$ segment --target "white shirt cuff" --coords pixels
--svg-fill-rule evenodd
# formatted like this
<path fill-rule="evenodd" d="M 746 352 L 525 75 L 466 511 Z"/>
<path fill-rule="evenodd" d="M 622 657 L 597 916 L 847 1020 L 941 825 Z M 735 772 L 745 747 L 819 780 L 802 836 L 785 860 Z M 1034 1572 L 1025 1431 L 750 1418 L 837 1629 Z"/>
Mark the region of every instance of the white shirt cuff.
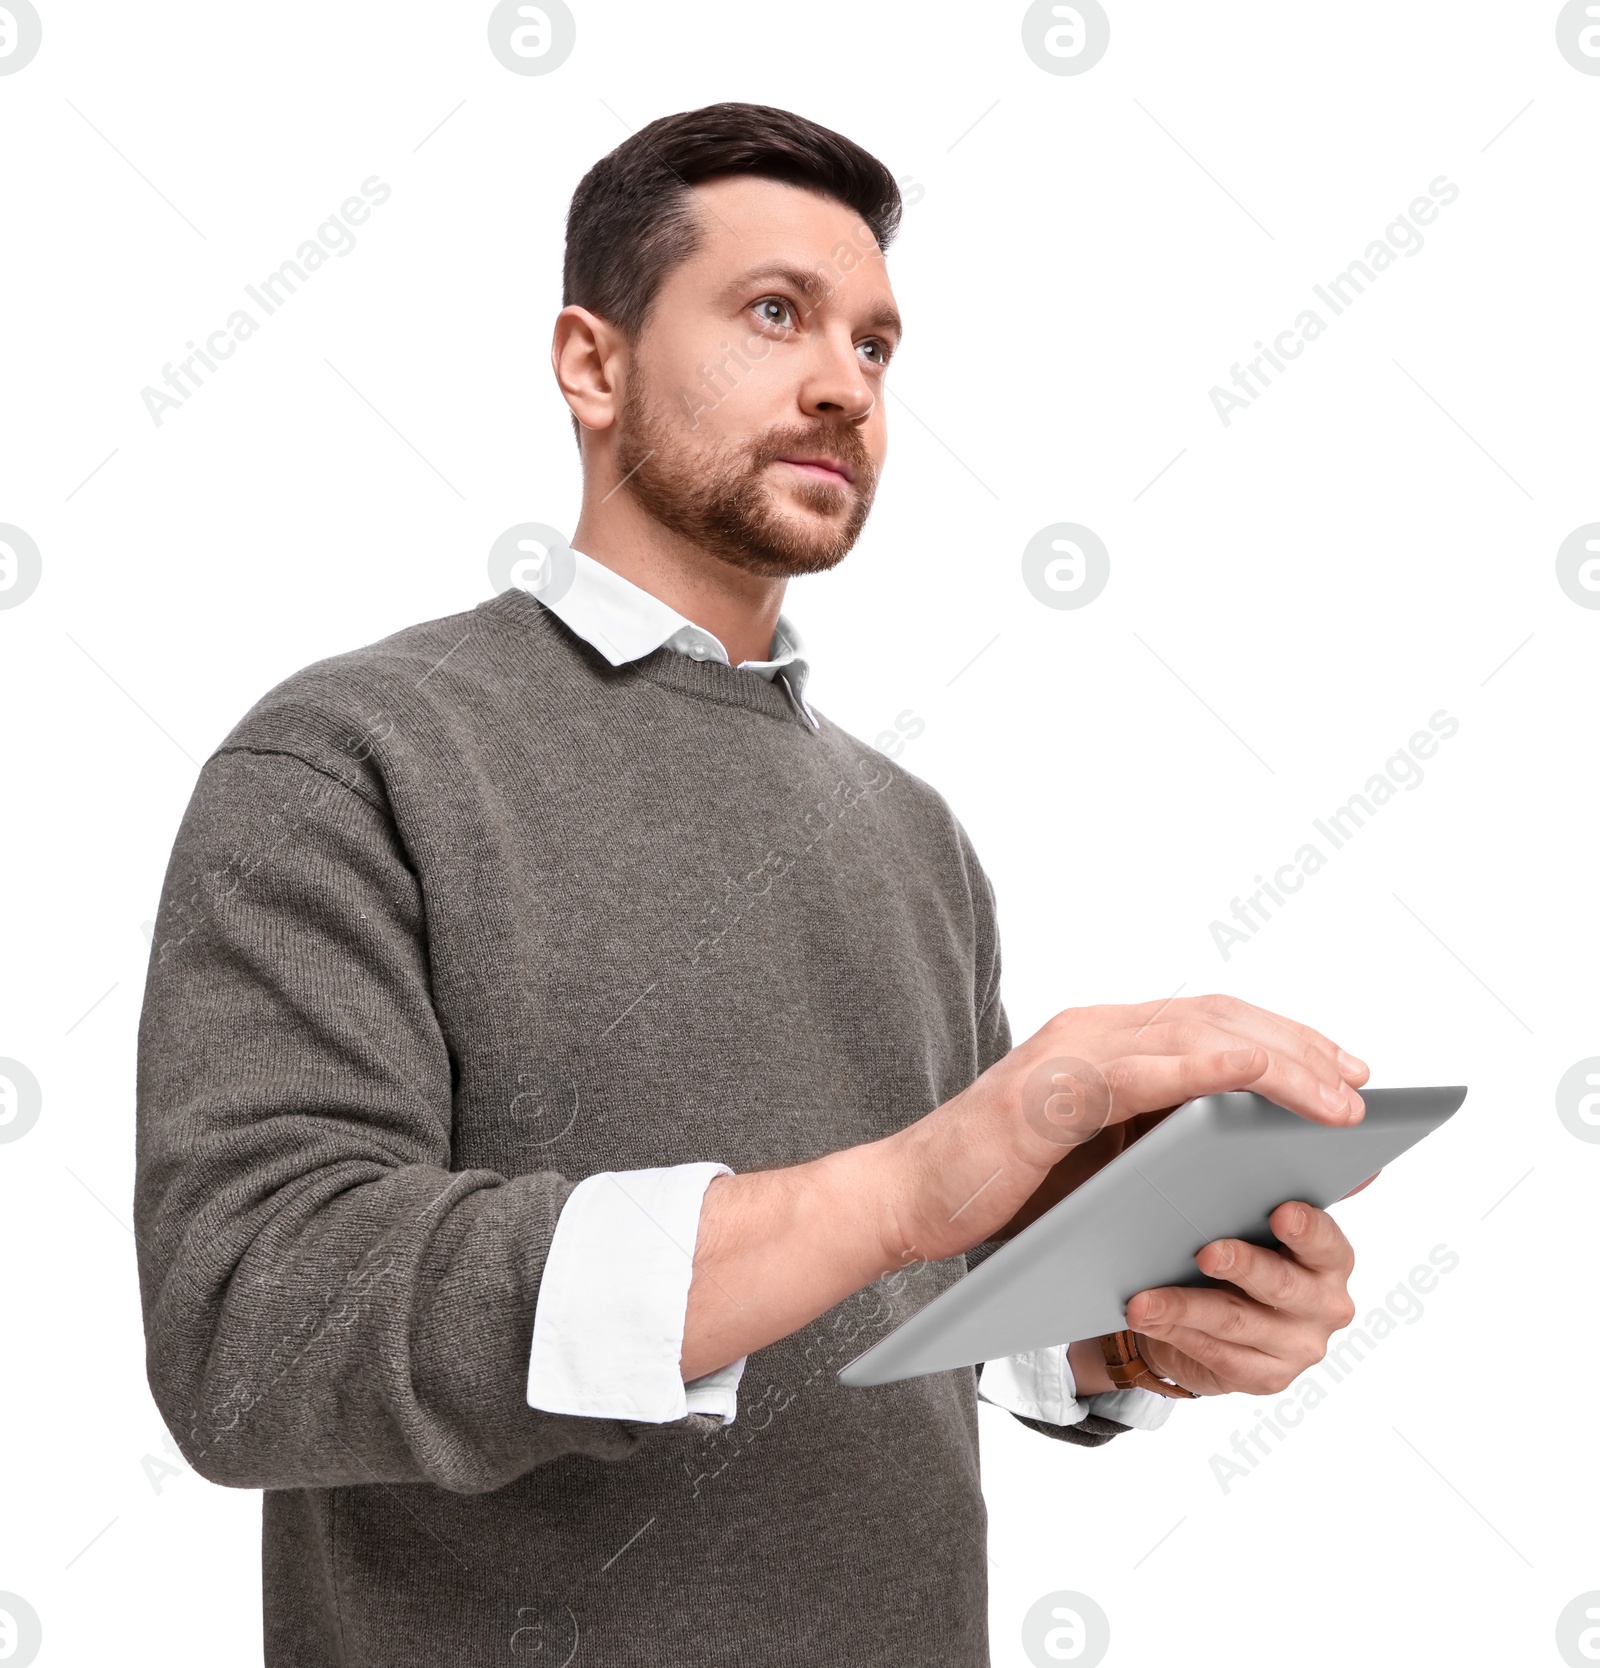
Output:
<path fill-rule="evenodd" d="M 529 1406 L 553 1413 L 665 1423 L 694 1412 L 714 1414 L 732 1423 L 745 1357 L 685 1385 L 680 1367 L 687 1302 L 704 1193 L 713 1178 L 734 1172 L 718 1163 L 695 1163 L 663 1168 L 598 1173 L 581 1181 L 568 1197 L 558 1217 L 536 1301 L 526 1400 Z"/>
<path fill-rule="evenodd" d="M 1136 1388 L 1127 1390 L 1095 1393 L 1081 1403 L 1090 1413 L 1120 1422 L 1135 1429 L 1156 1430 L 1166 1423 L 1176 1405 L 1174 1399 L 1145 1389 Z"/>
<path fill-rule="evenodd" d="M 1058 1426 L 1073 1425 L 1092 1414 L 1118 1421 L 1133 1428 L 1149 1430 L 1160 1429 L 1172 1412 L 1172 1399 L 1144 1389 L 1100 1392 L 1079 1400 L 1065 1345 L 1058 1345 L 984 1363 L 979 1374 L 978 1397 L 1015 1414 Z"/>

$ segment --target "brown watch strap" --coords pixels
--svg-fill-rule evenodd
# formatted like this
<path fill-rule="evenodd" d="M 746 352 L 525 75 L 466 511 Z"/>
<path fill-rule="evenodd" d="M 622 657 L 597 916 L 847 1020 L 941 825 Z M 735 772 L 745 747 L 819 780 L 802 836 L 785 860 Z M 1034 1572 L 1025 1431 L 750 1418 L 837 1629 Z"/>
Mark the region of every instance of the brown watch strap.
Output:
<path fill-rule="evenodd" d="M 1158 1376 L 1140 1354 L 1136 1337 L 1131 1330 L 1102 1335 L 1100 1341 L 1109 1376 L 1115 1389 L 1143 1388 L 1171 1398 L 1196 1398 L 1196 1392 Z"/>

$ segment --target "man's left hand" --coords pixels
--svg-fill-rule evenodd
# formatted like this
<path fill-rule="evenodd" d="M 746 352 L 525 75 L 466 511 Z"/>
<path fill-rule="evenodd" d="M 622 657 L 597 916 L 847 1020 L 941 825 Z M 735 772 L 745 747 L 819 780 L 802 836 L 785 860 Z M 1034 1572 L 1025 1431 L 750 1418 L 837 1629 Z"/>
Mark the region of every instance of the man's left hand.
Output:
<path fill-rule="evenodd" d="M 1268 1222 L 1284 1250 L 1270 1250 L 1236 1239 L 1214 1240 L 1194 1257 L 1201 1273 L 1228 1283 L 1226 1288 L 1160 1287 L 1137 1293 L 1126 1306 L 1127 1326 L 1137 1335 L 1141 1355 L 1158 1374 L 1203 1396 L 1234 1392 L 1268 1396 L 1283 1391 L 1308 1367 L 1324 1359 L 1330 1334 L 1350 1324 L 1356 1312 L 1347 1288 L 1355 1257 L 1348 1239 L 1327 1211 L 1291 1200 L 1276 1207 Z"/>

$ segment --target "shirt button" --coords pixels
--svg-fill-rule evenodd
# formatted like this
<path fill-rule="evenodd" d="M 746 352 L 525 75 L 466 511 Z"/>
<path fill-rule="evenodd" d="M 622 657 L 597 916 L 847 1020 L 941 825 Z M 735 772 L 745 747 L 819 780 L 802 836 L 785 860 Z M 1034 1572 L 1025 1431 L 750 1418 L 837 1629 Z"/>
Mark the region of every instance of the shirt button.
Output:
<path fill-rule="evenodd" d="M 697 640 L 691 644 L 690 653 L 696 659 L 705 659 L 709 651 L 707 645 L 703 642 Z"/>

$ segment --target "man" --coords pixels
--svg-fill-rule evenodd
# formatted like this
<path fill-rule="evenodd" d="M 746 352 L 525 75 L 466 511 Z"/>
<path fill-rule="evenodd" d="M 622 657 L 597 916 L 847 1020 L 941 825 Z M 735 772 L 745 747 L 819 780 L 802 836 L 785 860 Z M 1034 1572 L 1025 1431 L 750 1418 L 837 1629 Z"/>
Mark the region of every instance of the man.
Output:
<path fill-rule="evenodd" d="M 552 363 L 579 437 L 585 493 L 572 547 L 546 551 L 524 589 L 300 671 L 261 699 L 205 764 L 177 839 L 161 905 L 140 1037 L 137 1221 L 152 1391 L 188 1460 L 215 1482 L 264 1489 L 263 1579 L 268 1663 L 846 1664 L 973 1668 L 988 1661 L 974 1371 L 849 1391 L 836 1370 L 1186 1097 L 1251 1086 L 1314 1121 L 1354 1121 L 1367 1069 L 1312 1029 L 1222 996 L 1065 1011 L 1014 1050 L 1001 1001 L 994 898 L 971 846 L 943 799 L 811 708 L 798 634 L 779 610 L 788 578 L 836 566 L 864 525 L 887 450 L 882 385 L 901 330 L 883 259 L 900 211 L 893 176 L 847 139 L 783 111 L 730 103 L 654 122 L 595 166 L 574 194 Z M 1325 1212 L 1289 1202 L 1272 1217 L 1284 1252 L 1218 1241 L 1196 1260 L 1226 1285 L 1139 1294 L 1129 1307 L 1144 1388 L 1115 1389 L 1099 1340 L 987 1365 L 983 1393 L 1042 1433 L 1087 1446 L 1165 1420 L 1177 1395 L 1281 1390 L 1349 1319 L 1350 1246 Z"/>

